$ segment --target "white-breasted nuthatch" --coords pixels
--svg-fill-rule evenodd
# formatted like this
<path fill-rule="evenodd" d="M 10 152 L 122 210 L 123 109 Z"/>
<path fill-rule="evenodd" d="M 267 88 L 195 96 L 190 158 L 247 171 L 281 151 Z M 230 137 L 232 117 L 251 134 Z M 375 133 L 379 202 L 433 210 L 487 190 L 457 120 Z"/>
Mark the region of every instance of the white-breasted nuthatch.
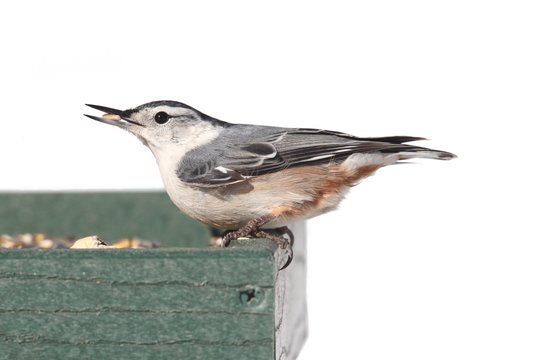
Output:
<path fill-rule="evenodd" d="M 148 146 L 156 158 L 166 190 L 174 204 L 187 215 L 209 226 L 232 231 L 223 237 L 225 247 L 233 239 L 246 236 L 262 236 L 276 240 L 282 248 L 289 245 L 285 239 L 262 230 L 267 229 L 285 228 L 289 221 L 310 218 L 335 209 L 349 189 L 381 167 L 412 158 L 452 159 L 456 156 L 448 152 L 407 144 L 424 138 L 405 136 L 362 138 L 334 131 L 300 128 L 288 128 L 227 123 L 207 115 L 185 104 L 174 101 L 155 101 L 125 111 L 96 105 L 87 105 L 107 114 L 101 117 L 86 115 L 90 118 L 128 130 Z"/>

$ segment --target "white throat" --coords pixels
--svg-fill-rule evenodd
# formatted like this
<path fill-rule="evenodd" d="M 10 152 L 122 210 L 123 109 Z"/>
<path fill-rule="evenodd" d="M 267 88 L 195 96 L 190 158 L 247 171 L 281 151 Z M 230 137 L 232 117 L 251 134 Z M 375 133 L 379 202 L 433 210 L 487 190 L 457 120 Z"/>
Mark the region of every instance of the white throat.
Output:
<path fill-rule="evenodd" d="M 185 154 L 193 149 L 206 144 L 218 137 L 223 130 L 223 128 L 209 124 L 206 126 L 198 126 L 195 128 L 189 127 L 177 130 L 182 134 L 172 133 L 170 139 L 158 143 L 149 140 L 147 144 L 154 155 L 158 164 L 163 182 L 168 192 L 172 191 L 171 187 L 175 187 L 178 181 L 176 173 L 179 162 L 184 158 Z"/>

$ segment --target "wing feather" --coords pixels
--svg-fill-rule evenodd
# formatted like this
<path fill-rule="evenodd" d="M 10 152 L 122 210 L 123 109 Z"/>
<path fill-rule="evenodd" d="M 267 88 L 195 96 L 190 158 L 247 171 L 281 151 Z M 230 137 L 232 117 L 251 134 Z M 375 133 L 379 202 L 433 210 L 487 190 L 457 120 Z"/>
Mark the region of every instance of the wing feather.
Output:
<path fill-rule="evenodd" d="M 177 172 L 181 180 L 194 185 L 204 187 L 216 187 L 244 181 L 252 177 L 275 172 L 289 167 L 326 164 L 331 162 L 338 163 L 355 153 L 388 153 L 432 151 L 426 148 L 405 144 L 410 141 L 423 140 L 423 138 L 406 136 L 399 136 L 375 138 L 361 138 L 338 132 L 314 129 L 294 129 L 263 127 L 255 127 L 247 125 L 237 125 L 238 129 L 231 127 L 227 128 L 216 143 L 212 143 L 193 150 L 187 154 Z M 257 134 L 261 131 L 265 134 Z"/>

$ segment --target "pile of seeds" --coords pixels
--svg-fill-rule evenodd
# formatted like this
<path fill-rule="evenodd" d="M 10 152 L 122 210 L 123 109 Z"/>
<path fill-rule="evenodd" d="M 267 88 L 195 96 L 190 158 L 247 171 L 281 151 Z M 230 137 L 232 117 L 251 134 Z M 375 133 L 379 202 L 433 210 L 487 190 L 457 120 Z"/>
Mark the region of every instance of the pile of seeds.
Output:
<path fill-rule="evenodd" d="M 72 247 L 77 241 L 87 239 L 48 237 L 43 233 L 32 234 L 26 233 L 28 234 L 8 235 L 0 235 L 0 249 L 27 249 L 31 248 L 52 249 L 67 249 Z M 134 238 L 127 238 L 116 241 L 109 246 L 102 242 L 105 245 L 99 247 L 116 248 L 154 248 L 159 247 L 155 243 Z M 99 240 L 96 236 L 95 238 Z"/>

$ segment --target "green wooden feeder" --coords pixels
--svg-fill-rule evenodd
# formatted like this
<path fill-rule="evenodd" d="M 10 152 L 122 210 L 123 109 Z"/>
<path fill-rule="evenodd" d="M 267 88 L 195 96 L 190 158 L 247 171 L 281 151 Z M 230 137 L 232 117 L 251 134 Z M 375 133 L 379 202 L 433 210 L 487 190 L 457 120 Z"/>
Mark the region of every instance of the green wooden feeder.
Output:
<path fill-rule="evenodd" d="M 296 358 L 307 336 L 305 280 L 305 224 L 296 224 L 293 229 L 296 236 L 294 261 L 286 270 L 278 271 L 284 256 L 272 241 L 261 239 L 235 241 L 228 249 L 208 248 L 209 234 L 206 228 L 182 215 L 162 192 L 101 193 L 0 193 L 0 234 L 41 233 L 54 237 L 98 235 L 106 241 L 133 236 L 158 242 L 165 247 L 155 249 L 44 250 L 40 249 L 0 250 L 0 359 L 278 359 L 283 360 Z"/>

